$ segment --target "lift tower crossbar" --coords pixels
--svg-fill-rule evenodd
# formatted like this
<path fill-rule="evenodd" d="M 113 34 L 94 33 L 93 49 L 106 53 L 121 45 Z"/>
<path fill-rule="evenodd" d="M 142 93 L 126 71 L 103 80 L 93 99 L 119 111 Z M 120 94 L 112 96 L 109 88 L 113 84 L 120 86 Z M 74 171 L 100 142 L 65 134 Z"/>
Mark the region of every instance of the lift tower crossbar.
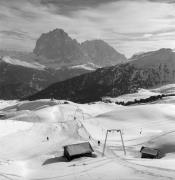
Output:
<path fill-rule="evenodd" d="M 105 143 L 104 144 L 102 156 L 104 156 L 106 145 L 108 134 L 108 133 L 113 132 L 117 132 L 118 133 L 119 131 L 120 134 L 122 145 L 124 153 L 125 156 L 126 154 L 126 152 L 124 142 L 122 135 L 122 133 L 120 129 L 108 129 L 106 132 Z"/>

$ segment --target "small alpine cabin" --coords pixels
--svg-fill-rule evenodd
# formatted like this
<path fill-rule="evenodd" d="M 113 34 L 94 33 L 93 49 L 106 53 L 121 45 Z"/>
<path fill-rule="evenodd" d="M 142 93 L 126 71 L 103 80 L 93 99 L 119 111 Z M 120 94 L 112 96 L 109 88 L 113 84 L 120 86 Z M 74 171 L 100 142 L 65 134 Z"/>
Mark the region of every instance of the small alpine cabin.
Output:
<path fill-rule="evenodd" d="M 92 148 L 91 144 L 88 142 L 84 142 L 82 143 L 67 145 L 63 147 L 64 149 L 64 157 L 65 157 L 70 161 L 75 158 L 81 157 L 84 156 L 91 156 L 94 151 Z"/>
<path fill-rule="evenodd" d="M 155 159 L 159 159 L 160 157 L 160 151 L 157 149 L 150 148 L 142 146 L 141 151 L 140 149 L 141 157 L 142 158 Z"/>

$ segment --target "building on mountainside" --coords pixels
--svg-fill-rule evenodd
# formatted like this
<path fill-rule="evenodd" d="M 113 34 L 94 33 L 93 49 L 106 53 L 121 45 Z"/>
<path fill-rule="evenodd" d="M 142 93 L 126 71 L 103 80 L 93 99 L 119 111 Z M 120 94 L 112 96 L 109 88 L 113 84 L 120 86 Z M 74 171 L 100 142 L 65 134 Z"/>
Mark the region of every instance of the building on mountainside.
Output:
<path fill-rule="evenodd" d="M 69 161 L 75 158 L 81 157 L 84 156 L 91 156 L 94 150 L 93 149 L 90 143 L 88 142 L 84 142 L 82 143 L 67 145 L 63 147 L 64 149 L 64 157 L 66 157 Z"/>
<path fill-rule="evenodd" d="M 5 114 L 4 113 L 0 113 L 0 119 L 5 117 Z"/>
<path fill-rule="evenodd" d="M 140 149 L 141 157 L 141 158 L 156 159 L 158 159 L 162 157 L 160 156 L 161 154 L 159 150 L 157 149 L 150 148 L 142 146 L 141 151 Z"/>

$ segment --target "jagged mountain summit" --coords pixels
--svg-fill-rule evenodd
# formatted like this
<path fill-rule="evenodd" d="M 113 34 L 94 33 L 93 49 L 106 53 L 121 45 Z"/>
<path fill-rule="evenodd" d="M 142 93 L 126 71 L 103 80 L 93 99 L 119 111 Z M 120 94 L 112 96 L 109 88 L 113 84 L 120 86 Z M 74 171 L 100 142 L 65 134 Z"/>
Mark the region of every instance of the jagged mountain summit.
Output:
<path fill-rule="evenodd" d="M 83 50 L 89 57 L 91 62 L 102 67 L 108 66 L 112 66 L 121 63 L 125 63 L 127 61 L 126 57 L 118 52 L 112 47 L 108 45 L 105 41 L 101 40 L 92 40 L 90 41 L 86 41 L 81 44 L 81 46 Z"/>
<path fill-rule="evenodd" d="M 38 60 L 40 63 L 50 67 L 57 67 L 68 66 L 85 64 L 92 63 L 101 67 L 115 65 L 122 62 L 126 62 L 126 57 L 123 55 L 119 53 L 105 42 L 101 40 L 97 40 L 87 41 L 81 44 L 76 41 L 76 40 L 71 38 L 64 30 L 60 29 L 55 29 L 55 30 L 42 34 L 38 40 L 37 39 L 36 45 L 33 51 L 33 53 L 37 55 L 38 56 Z"/>
<path fill-rule="evenodd" d="M 146 53 L 135 56 L 131 61 L 127 63 L 109 67 L 99 69 L 94 72 L 79 76 L 69 80 L 62 82 L 53 84 L 44 90 L 28 98 L 30 100 L 46 98 L 50 98 L 51 94 L 54 98 L 61 99 L 68 99 L 77 102 L 83 103 L 101 100 L 102 97 L 107 96 L 118 96 L 124 94 L 131 93 L 135 92 L 138 88 L 145 88 L 145 89 L 157 86 L 171 83 L 175 83 L 175 51 L 168 49 L 159 49 L 161 50 Z"/>
<path fill-rule="evenodd" d="M 88 57 L 82 52 L 80 44 L 74 39 L 73 39 L 67 35 L 69 34 L 65 33 L 62 29 L 55 29 L 55 30 L 48 32 L 50 33 L 45 33 L 41 35 L 39 39 L 37 40 L 36 45 L 33 51 L 33 53 L 40 57 L 41 61 L 40 62 L 47 65 L 56 66 L 68 66 L 73 65 L 84 64 L 88 62 Z"/>
<path fill-rule="evenodd" d="M 64 30 L 60 29 L 57 29 L 41 35 L 36 42 L 33 52 L 24 52 L 16 51 L 0 50 L 0 55 L 1 57 L 5 56 L 9 56 L 13 59 L 17 59 L 31 63 L 37 62 L 47 67 L 52 68 L 58 69 L 59 68 L 72 66 L 83 65 L 89 66 L 89 64 L 94 64 L 94 67 L 105 67 L 127 62 L 126 57 L 118 52 L 112 47 L 103 40 L 94 40 L 86 41 L 80 44 L 77 40 L 71 38 Z"/>

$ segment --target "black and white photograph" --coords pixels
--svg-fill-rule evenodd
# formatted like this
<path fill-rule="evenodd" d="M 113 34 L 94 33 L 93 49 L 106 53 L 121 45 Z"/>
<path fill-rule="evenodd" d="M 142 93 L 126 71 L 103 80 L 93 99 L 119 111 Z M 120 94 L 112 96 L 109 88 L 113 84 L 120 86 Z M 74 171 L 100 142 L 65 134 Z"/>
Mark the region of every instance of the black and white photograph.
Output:
<path fill-rule="evenodd" d="M 0 180 L 175 180 L 175 0 L 0 0 Z"/>

